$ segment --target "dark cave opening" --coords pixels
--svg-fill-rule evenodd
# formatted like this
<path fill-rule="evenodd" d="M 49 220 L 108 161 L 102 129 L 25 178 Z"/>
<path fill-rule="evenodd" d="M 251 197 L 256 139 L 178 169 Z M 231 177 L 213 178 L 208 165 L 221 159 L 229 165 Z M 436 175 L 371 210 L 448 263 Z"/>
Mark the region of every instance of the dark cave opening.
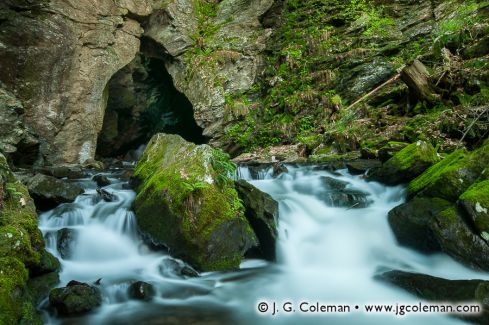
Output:
<path fill-rule="evenodd" d="M 163 60 L 138 55 L 136 59 L 113 76 L 108 86 L 108 98 L 102 131 L 99 135 L 97 147 L 97 157 L 110 157 L 125 158 L 129 152 L 137 149 L 142 145 L 146 144 L 153 135 L 161 132 L 165 133 L 178 134 L 188 141 L 198 144 L 206 143 L 207 139 L 202 134 L 203 130 L 197 124 L 194 117 L 193 106 L 185 95 L 177 90 Z"/>

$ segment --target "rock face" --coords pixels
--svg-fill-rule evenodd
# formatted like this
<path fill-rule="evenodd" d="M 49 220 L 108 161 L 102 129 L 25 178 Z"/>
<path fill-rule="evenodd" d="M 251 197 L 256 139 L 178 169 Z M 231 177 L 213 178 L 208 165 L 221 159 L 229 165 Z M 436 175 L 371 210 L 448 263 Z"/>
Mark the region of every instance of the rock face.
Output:
<path fill-rule="evenodd" d="M 114 74 L 135 59 L 141 49 L 147 56 L 163 59 L 179 90 L 187 95 L 194 107 L 196 121 L 217 144 L 224 124 L 235 112 L 225 109 L 225 96 L 250 89 L 260 70 L 261 60 L 260 54 L 264 49 L 268 31 L 262 27 L 259 19 L 272 5 L 274 0 L 244 2 L 239 0 L 230 0 L 221 2 L 184 0 L 163 1 L 159 0 L 103 0 L 99 1 L 51 0 L 18 1 L 8 0 L 0 4 L 2 34 L 0 36 L 0 77 L 1 87 L 21 101 L 13 107 L 25 107 L 25 113 L 9 111 L 2 114 L 15 121 L 11 127 L 21 131 L 16 138 L 0 134 L 1 142 L 8 152 L 14 152 L 18 146 L 29 146 L 37 144 L 24 129 L 23 121 L 41 140 L 40 151 L 43 161 L 48 164 L 65 164 L 82 163 L 94 157 L 98 135 L 102 127 L 108 95 L 108 82 Z M 148 43 L 142 50 L 140 38 L 143 34 Z M 2 89 L 0 101 L 4 105 Z"/>
<path fill-rule="evenodd" d="M 26 187 L 17 181 L 10 171 L 4 156 L 0 154 L 0 275 L 0 324 L 42 324 L 35 308 L 35 303 L 38 297 L 44 298 L 53 283 L 39 289 L 36 296 L 31 298 L 27 289 L 27 282 L 38 278 L 57 269 L 59 265 L 54 257 L 47 253 L 44 249 L 44 241 L 41 233 L 37 226 L 37 218 L 36 209 Z"/>
<path fill-rule="evenodd" d="M 245 208 L 245 215 L 254 231 L 259 242 L 259 249 L 263 257 L 269 260 L 275 260 L 276 247 L 277 229 L 276 219 L 278 216 L 278 203 L 268 194 L 261 191 L 249 183 L 243 180 L 241 180 L 236 183 L 236 188 L 239 196 L 242 201 Z"/>
<path fill-rule="evenodd" d="M 244 253 L 255 244 L 255 236 L 244 215 L 244 209 L 238 198 L 233 182 L 227 177 L 227 173 L 232 172 L 233 166 L 223 153 L 206 145 L 199 146 L 187 142 L 177 135 L 156 134 L 151 140 L 136 168 L 135 176 L 143 182 L 136 189 L 138 193 L 134 205 L 139 227 L 154 243 L 167 246 L 173 253 L 182 257 L 201 270 L 221 270 L 237 268 Z"/>
<path fill-rule="evenodd" d="M 431 144 L 423 141 L 419 141 L 409 145 L 397 153 L 383 164 L 382 167 L 375 171 L 370 178 L 377 181 L 390 185 L 395 185 L 407 182 L 422 174 L 427 169 L 436 163 L 440 161 L 436 151 Z"/>
<path fill-rule="evenodd" d="M 53 289 L 49 295 L 49 301 L 59 314 L 67 316 L 72 315 L 77 315 L 86 313 L 101 305 L 102 300 L 100 292 L 97 288 L 88 285 L 88 284 L 75 281 L 70 281 L 66 287 Z"/>
<path fill-rule="evenodd" d="M 73 202 L 76 198 L 76 197 L 85 191 L 77 185 L 60 180 L 53 177 L 41 174 L 37 174 L 33 177 L 25 181 L 29 191 L 36 203 L 36 207 L 41 210 L 48 210 L 53 208 L 62 203 Z"/>

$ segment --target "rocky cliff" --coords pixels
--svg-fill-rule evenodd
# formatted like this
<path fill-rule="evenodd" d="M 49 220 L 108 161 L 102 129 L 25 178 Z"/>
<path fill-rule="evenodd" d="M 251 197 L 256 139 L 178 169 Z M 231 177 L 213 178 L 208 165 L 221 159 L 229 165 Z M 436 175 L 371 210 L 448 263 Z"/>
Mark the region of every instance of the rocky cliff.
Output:
<path fill-rule="evenodd" d="M 27 1 L 10 0 L 0 3 L 0 61 L 1 86 L 13 96 L 25 109 L 18 119 L 35 134 L 38 142 L 32 150 L 39 151 L 38 162 L 49 164 L 72 164 L 81 163 L 94 157 L 98 135 L 102 127 L 108 95 L 108 83 L 115 73 L 134 60 L 139 50 L 149 57 L 161 58 L 172 76 L 176 87 L 185 94 L 193 105 L 197 124 L 204 129 L 204 135 L 218 143 L 223 134 L 222 125 L 227 113 L 225 109 L 226 96 L 235 95 L 250 88 L 256 79 L 262 61 L 260 54 L 265 48 L 266 37 L 271 33 L 259 21 L 273 4 L 274 0 L 241 1 L 237 0 L 217 1 L 197 1 L 185 0 L 163 1 L 152 0 L 142 1 L 120 0 L 84 1 L 45 0 Z M 3 151 L 14 152 L 16 147 L 25 137 L 15 142 L 2 138 Z"/>

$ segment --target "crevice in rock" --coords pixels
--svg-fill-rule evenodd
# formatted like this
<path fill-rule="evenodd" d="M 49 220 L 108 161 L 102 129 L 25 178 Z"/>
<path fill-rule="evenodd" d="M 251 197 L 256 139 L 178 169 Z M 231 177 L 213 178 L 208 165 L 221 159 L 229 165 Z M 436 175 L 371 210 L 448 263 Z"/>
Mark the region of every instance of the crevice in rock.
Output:
<path fill-rule="evenodd" d="M 136 59 L 114 75 L 108 85 L 108 98 L 103 127 L 98 139 L 97 156 L 102 157 L 113 157 L 124 158 L 128 152 L 135 150 L 142 145 L 146 144 L 153 135 L 160 132 L 180 135 L 186 140 L 199 144 L 206 143 L 207 139 L 202 134 L 203 130 L 198 126 L 194 118 L 192 105 L 186 97 L 175 88 L 172 78 L 164 64 L 172 57 L 163 57 L 158 58 L 143 53 L 137 55 Z"/>

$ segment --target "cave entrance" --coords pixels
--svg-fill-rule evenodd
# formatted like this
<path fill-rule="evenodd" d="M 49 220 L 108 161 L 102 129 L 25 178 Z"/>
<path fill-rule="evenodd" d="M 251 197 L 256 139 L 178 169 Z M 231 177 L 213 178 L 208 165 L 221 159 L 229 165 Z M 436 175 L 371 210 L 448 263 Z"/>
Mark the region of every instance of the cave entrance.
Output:
<path fill-rule="evenodd" d="M 130 157 L 130 153 L 147 143 L 153 135 L 160 132 L 178 134 L 188 141 L 198 144 L 206 143 L 207 139 L 202 134 L 203 130 L 197 124 L 194 118 L 193 107 L 187 97 L 176 89 L 171 76 L 166 69 L 164 60 L 146 57 L 141 54 L 128 65 L 115 74 L 108 84 L 108 98 L 103 127 L 98 139 L 97 150 L 97 156 L 105 158 L 110 157 L 116 157 L 122 159 Z"/>

